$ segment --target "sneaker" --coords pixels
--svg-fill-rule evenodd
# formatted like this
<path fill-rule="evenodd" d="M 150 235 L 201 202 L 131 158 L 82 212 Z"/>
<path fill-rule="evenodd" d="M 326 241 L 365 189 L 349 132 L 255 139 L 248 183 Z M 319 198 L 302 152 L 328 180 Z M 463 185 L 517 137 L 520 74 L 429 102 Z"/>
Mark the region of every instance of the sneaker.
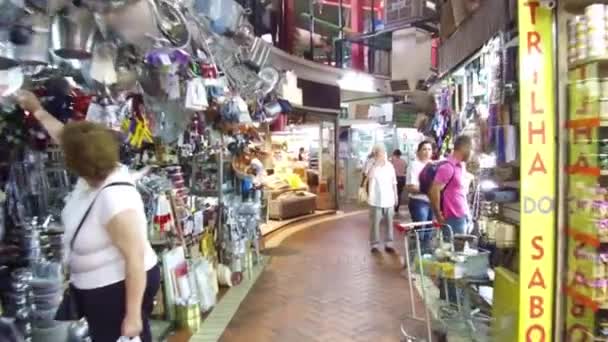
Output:
<path fill-rule="evenodd" d="M 392 247 L 392 243 L 387 243 L 385 246 L 385 251 L 388 253 L 395 253 L 395 250 L 393 246 Z"/>
<path fill-rule="evenodd" d="M 375 245 L 373 246 L 371 246 L 371 253 L 375 254 L 379 252 L 379 250 L 377 246 Z"/>

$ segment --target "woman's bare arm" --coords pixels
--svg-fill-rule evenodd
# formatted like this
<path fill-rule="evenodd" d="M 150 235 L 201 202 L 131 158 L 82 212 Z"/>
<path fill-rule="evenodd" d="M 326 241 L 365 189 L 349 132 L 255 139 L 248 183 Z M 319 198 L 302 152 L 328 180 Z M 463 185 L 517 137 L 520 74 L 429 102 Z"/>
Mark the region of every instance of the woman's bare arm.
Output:
<path fill-rule="evenodd" d="M 64 124 L 49 113 L 43 108 L 37 96 L 31 92 L 26 90 L 19 90 L 16 95 L 17 101 L 22 109 L 34 116 L 46 130 L 54 142 L 61 145 L 61 136 Z"/>

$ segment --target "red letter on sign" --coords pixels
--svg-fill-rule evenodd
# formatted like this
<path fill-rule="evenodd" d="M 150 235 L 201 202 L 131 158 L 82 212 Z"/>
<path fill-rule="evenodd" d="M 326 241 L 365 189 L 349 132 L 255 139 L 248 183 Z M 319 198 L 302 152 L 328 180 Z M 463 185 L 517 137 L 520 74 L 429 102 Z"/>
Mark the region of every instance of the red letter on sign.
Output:
<path fill-rule="evenodd" d="M 543 316 L 544 312 L 543 304 L 544 304 L 543 298 L 539 296 L 531 296 L 530 299 L 530 318 L 534 319 Z"/>
<path fill-rule="evenodd" d="M 537 324 L 529 327 L 526 332 L 526 342 L 545 342 L 545 331 L 544 329 L 541 325 Z M 533 336 L 532 336 L 535 331 L 539 332 L 538 337 L 539 338 L 533 339 Z"/>
<path fill-rule="evenodd" d="M 529 289 L 530 289 L 535 286 L 539 286 L 544 289 L 546 289 L 546 286 L 544 282 L 544 279 L 541 272 L 539 268 L 537 267 L 529 283 L 528 288 Z"/>
<path fill-rule="evenodd" d="M 535 31 L 530 31 L 527 36 L 527 40 L 528 54 L 531 54 L 533 47 L 539 54 L 543 54 L 540 48 L 541 37 L 539 33 Z"/>
<path fill-rule="evenodd" d="M 545 144 L 546 141 L 545 136 L 545 123 L 543 120 L 541 123 L 541 127 L 537 129 L 532 128 L 532 123 L 530 120 L 528 123 L 528 136 L 529 144 L 533 144 L 533 136 L 536 135 L 540 135 L 542 138 L 542 144 Z"/>
<path fill-rule="evenodd" d="M 536 93 L 537 92 L 533 91 L 531 93 L 531 110 L 532 114 L 543 114 L 544 112 L 543 108 L 537 109 L 536 104 Z"/>
<path fill-rule="evenodd" d="M 540 5 L 539 2 L 535 1 L 528 1 L 530 2 L 526 2 L 524 5 L 529 7 L 530 9 L 531 21 L 532 25 L 535 25 L 536 21 L 536 10 L 539 6 Z"/>
<path fill-rule="evenodd" d="M 542 172 L 543 174 L 547 174 L 547 171 L 545 167 L 541 157 L 539 153 L 537 151 L 537 153 L 530 169 L 528 175 L 531 175 L 536 172 Z"/>
<path fill-rule="evenodd" d="M 537 250 L 539 254 L 535 255 L 532 255 L 532 259 L 535 260 L 540 260 L 544 255 L 544 248 L 542 247 L 543 237 L 541 236 L 535 236 L 532 240 L 532 244 L 533 248 Z"/>

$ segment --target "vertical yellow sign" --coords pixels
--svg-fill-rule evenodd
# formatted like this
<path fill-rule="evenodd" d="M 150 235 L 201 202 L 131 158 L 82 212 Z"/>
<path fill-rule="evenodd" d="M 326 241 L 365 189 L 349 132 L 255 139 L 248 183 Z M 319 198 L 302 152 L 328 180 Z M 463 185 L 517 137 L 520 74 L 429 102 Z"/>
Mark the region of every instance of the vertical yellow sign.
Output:
<path fill-rule="evenodd" d="M 543 7 L 539 1 L 525 0 L 518 0 L 519 50 L 519 66 L 521 130 L 521 211 L 520 244 L 519 334 L 518 342 L 548 342 L 553 340 L 552 331 L 554 284 L 555 235 L 556 157 L 554 91 L 553 17 L 552 10 Z"/>

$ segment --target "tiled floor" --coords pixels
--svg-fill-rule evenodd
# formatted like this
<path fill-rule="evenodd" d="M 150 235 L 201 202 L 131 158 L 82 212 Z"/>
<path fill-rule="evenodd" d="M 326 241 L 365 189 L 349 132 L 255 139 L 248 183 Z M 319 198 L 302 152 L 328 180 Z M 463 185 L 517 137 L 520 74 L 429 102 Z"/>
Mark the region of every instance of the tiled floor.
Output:
<path fill-rule="evenodd" d="M 399 331 L 402 320 L 409 311 L 409 304 L 406 279 L 401 275 L 398 257 L 384 253 L 371 255 L 368 248 L 368 214 L 362 213 L 337 220 L 325 222 L 297 232 L 283 241 L 281 245 L 267 251 L 271 258 L 268 265 L 219 340 L 225 342 L 256 341 L 276 341 L 280 342 L 319 341 L 335 342 L 360 341 L 365 342 L 400 341 Z"/>

